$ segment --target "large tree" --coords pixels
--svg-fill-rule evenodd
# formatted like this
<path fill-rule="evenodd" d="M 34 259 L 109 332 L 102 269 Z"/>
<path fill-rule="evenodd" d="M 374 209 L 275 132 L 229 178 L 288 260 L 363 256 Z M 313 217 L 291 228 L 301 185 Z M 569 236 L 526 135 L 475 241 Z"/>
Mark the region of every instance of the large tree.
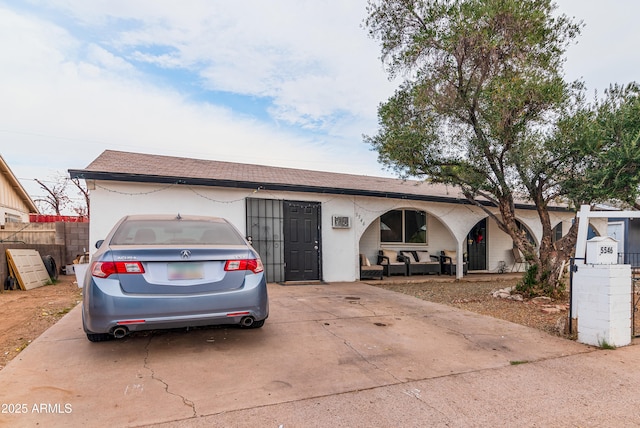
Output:
<path fill-rule="evenodd" d="M 549 144 L 564 149 L 564 154 L 571 160 L 572 168 L 568 171 L 562 184 L 570 200 L 598 202 L 639 209 L 640 185 L 640 88 L 635 82 L 627 85 L 612 85 L 605 92 L 603 97 L 594 99 L 591 103 L 586 103 L 581 100 L 572 105 L 570 110 L 563 112 L 557 123 L 554 134 L 549 140 Z"/>
<path fill-rule="evenodd" d="M 380 127 L 377 135 L 364 137 L 379 154 L 379 160 L 403 176 L 414 176 L 437 182 L 458 186 L 469 201 L 484 210 L 512 240 L 532 265 L 530 272 L 541 292 L 551 294 L 556 291 L 562 262 L 572 256 L 577 232 L 577 221 L 561 240 L 553 241 L 550 207 L 558 202 L 576 204 L 592 201 L 585 180 L 567 180 L 568 174 L 579 166 L 585 169 L 578 150 L 568 148 L 564 136 L 582 114 L 585 121 L 594 120 L 594 116 L 586 113 L 592 107 L 582 103 L 583 84 L 564 82 L 562 66 L 565 50 L 579 33 L 582 26 L 556 11 L 556 5 L 549 0 L 369 0 L 366 22 L 370 35 L 381 42 L 383 61 L 391 77 L 404 76 L 405 80 L 393 96 L 378 108 Z M 516 220 L 515 207 L 517 202 L 526 200 L 534 204 L 542 226 L 542 238 L 538 248 L 522 233 Z M 498 213 L 483 204 L 479 200 L 491 201 Z M 575 133 L 574 139 L 584 138 Z M 557 124 L 564 118 L 563 127 Z"/>

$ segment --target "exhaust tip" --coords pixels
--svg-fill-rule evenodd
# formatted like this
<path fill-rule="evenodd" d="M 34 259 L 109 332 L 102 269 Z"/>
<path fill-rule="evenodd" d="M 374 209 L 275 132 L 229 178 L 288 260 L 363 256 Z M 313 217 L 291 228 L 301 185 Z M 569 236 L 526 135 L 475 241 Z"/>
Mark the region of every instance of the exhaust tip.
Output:
<path fill-rule="evenodd" d="M 116 327 L 113 331 L 112 333 L 115 338 L 117 339 L 121 339 L 125 337 L 128 333 L 128 329 L 125 327 Z"/>
<path fill-rule="evenodd" d="M 249 316 L 242 318 L 241 323 L 242 326 L 245 327 L 249 327 L 253 325 L 255 320 L 254 319 L 253 317 Z"/>

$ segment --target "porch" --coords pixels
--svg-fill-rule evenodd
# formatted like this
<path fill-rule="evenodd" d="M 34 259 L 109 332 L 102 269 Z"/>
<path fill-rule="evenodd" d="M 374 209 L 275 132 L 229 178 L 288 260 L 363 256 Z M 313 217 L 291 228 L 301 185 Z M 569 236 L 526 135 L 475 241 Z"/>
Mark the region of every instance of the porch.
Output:
<path fill-rule="evenodd" d="M 493 282 L 498 285 L 503 282 L 514 282 L 522 278 L 524 272 L 506 272 L 501 274 L 493 272 L 472 272 L 467 273 L 461 278 L 456 278 L 456 276 L 444 275 L 423 275 L 405 276 L 395 275 L 390 277 L 384 276 L 383 279 L 364 279 L 359 282 L 361 282 L 373 285 L 388 284 L 406 284 L 429 283 L 451 283 L 466 282 L 470 283 L 479 282 Z"/>

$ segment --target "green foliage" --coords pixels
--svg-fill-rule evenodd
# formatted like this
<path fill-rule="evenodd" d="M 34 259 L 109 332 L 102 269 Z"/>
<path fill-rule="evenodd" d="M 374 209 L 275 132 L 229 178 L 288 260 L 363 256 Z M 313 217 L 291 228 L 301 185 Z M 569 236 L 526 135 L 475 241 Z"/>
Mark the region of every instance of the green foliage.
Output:
<path fill-rule="evenodd" d="M 633 206 L 640 194 L 640 87 L 633 83 L 625 86 L 613 85 L 606 91 L 603 99 L 598 99 L 590 104 L 581 102 L 570 111 L 565 113 L 558 123 L 555 138 L 551 139 L 551 144 L 556 144 L 560 141 L 568 142 L 566 154 L 573 164 L 563 185 L 569 198 L 577 204 L 600 202 L 611 203 L 617 201 L 623 204 Z"/>
<path fill-rule="evenodd" d="M 554 298 L 560 298 L 565 291 L 565 285 L 561 282 L 553 282 L 549 281 L 552 272 L 549 269 L 540 271 L 540 264 L 533 264 L 528 267 L 521 281 L 516 284 L 515 291 L 527 298 L 542 296 L 546 296 Z"/>
<path fill-rule="evenodd" d="M 609 344 L 605 339 L 601 339 L 600 341 L 599 339 L 599 347 L 603 349 L 611 350 L 615 350 L 617 346 Z"/>
<path fill-rule="evenodd" d="M 404 177 L 411 176 L 458 186 L 469 201 L 485 211 L 524 254 L 531 254 L 530 263 L 539 269 L 522 283 L 530 294 L 542 293 L 550 295 L 561 291 L 558 275 L 559 260 L 567 260 L 574 246 L 576 234 L 570 232 L 558 241 L 553 242 L 548 205 L 560 201 L 577 205 L 614 199 L 630 203 L 637 198 L 640 179 L 640 102 L 635 84 L 625 88 L 611 87 L 604 100 L 589 105 L 584 102 L 584 84 L 564 82 L 562 66 L 566 49 L 580 33 L 582 25 L 557 12 L 553 0 L 368 0 L 366 23 L 370 36 L 381 42 L 382 60 L 391 77 L 407 76 L 391 99 L 379 106 L 379 129 L 376 135 L 363 137 L 378 153 L 380 162 Z M 543 234 L 537 249 L 519 233 L 516 222 L 515 203 L 526 199 L 536 206 Z M 492 202 L 497 211 L 478 202 L 479 198 Z"/>
<path fill-rule="evenodd" d="M 524 275 L 521 281 L 516 285 L 516 291 L 522 294 L 530 295 L 530 291 L 537 285 L 537 279 L 538 265 L 530 265 Z"/>
<path fill-rule="evenodd" d="M 431 181 L 459 185 L 469 200 L 481 196 L 498 204 L 512 205 L 515 193 L 535 200 L 540 194 L 552 199 L 553 182 L 540 186 L 537 180 L 540 174 L 553 175 L 549 170 L 531 173 L 531 164 L 544 166 L 544 135 L 538 131 L 546 125 L 551 112 L 557 111 L 569 96 L 571 88 L 562 79 L 562 55 L 570 42 L 579 32 L 580 27 L 562 15 L 554 14 L 555 6 L 550 0 L 408 0 L 373 1 L 369 2 L 366 22 L 370 35 L 381 41 L 383 60 L 391 76 L 406 73 L 409 77 L 389 100 L 379 107 L 379 134 L 364 138 L 379 154 L 379 160 L 403 176 L 423 177 Z M 526 189 L 535 189 L 536 195 L 526 195 Z"/>
<path fill-rule="evenodd" d="M 515 291 L 520 294 L 527 298 L 535 297 L 547 294 L 543 290 L 543 285 L 538 277 L 539 265 L 537 264 L 533 264 L 529 266 L 522 279 L 517 285 L 516 283 Z"/>

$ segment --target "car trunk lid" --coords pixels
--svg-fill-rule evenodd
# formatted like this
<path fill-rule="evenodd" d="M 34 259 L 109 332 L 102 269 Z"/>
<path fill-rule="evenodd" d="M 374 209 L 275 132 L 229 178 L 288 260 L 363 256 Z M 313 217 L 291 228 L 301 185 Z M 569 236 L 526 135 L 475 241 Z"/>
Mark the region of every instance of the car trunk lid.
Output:
<path fill-rule="evenodd" d="M 151 248 L 138 247 L 133 251 L 123 246 L 111 247 L 110 256 L 113 262 L 139 262 L 144 269 L 144 273 L 120 273 L 116 274 L 125 293 L 154 294 L 192 294 L 227 291 L 241 288 L 244 284 L 244 279 L 247 274 L 254 274 L 249 270 L 225 270 L 228 261 L 237 261 L 257 258 L 255 254 L 245 246 L 217 248 L 208 246 L 204 248 L 198 248 L 194 246 L 188 249 L 180 246 L 157 248 Z"/>

